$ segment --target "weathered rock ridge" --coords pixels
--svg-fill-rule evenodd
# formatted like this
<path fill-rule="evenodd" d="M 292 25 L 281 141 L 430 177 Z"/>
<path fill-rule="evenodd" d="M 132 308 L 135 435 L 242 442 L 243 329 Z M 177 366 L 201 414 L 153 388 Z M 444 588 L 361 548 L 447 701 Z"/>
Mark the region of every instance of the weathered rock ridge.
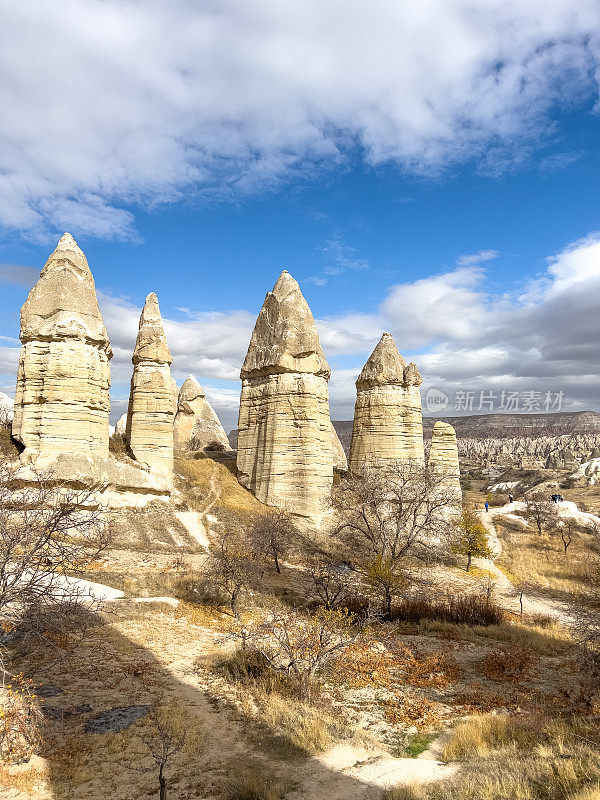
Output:
<path fill-rule="evenodd" d="M 409 461 L 424 463 L 424 451 L 420 391 L 421 378 L 415 363 L 406 365 L 390 333 L 385 333 L 367 361 L 356 382 L 357 392 L 350 450 L 349 470 L 358 476 L 378 467 L 394 467 Z"/>
<path fill-rule="evenodd" d="M 173 382 L 170 374 L 171 354 L 167 343 L 156 293 L 150 293 L 147 297 L 140 318 L 138 334 L 132 360 L 134 364 L 126 428 L 126 440 L 129 451 L 137 461 L 160 473 L 168 480 L 172 480 L 173 466 L 173 421 L 174 417 Z"/>
<path fill-rule="evenodd" d="M 176 449 L 211 450 L 232 450 L 223 428 L 216 414 L 207 399 L 204 390 L 193 375 L 188 375 L 179 391 L 174 426 L 174 445 Z"/>
<path fill-rule="evenodd" d="M 242 386 L 239 415 L 237 464 L 239 481 L 262 502 L 285 509 L 292 513 L 309 517 L 319 517 L 328 510 L 333 477 L 332 440 L 327 382 L 330 376 L 330 370 L 322 350 L 313 317 L 296 281 L 285 270 L 265 299 L 257 320 L 241 372 Z"/>
<path fill-rule="evenodd" d="M 46 263 L 37 282 L 30 292 L 21 312 L 21 352 L 18 370 L 12 431 L 14 438 L 24 447 L 23 460 L 35 460 L 40 468 L 63 453 L 108 457 L 110 361 L 112 354 L 108 336 L 97 301 L 94 281 L 85 256 L 70 234 L 65 233 Z"/>

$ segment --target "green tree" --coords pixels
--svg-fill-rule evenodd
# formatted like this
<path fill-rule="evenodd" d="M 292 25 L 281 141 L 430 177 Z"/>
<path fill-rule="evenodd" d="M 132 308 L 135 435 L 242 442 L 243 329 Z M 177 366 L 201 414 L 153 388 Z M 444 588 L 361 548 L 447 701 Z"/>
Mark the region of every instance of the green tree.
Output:
<path fill-rule="evenodd" d="M 387 619 L 391 619 L 392 611 L 392 602 L 406 587 L 408 582 L 396 561 L 389 557 L 385 557 L 380 554 L 364 566 L 364 579 L 371 592 L 383 602 Z"/>
<path fill-rule="evenodd" d="M 464 509 L 457 521 L 456 529 L 451 546 L 452 553 L 453 552 L 467 557 L 467 564 L 466 571 L 470 571 L 473 556 L 474 557 L 491 558 L 493 554 L 488 543 L 486 529 L 477 514 L 473 511 L 469 509 Z"/>

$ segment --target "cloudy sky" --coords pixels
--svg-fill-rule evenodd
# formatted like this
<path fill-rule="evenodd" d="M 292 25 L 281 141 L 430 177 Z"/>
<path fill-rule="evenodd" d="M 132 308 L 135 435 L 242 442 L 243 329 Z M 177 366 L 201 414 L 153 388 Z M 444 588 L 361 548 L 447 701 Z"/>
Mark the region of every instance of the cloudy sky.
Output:
<path fill-rule="evenodd" d="M 18 362 L 19 307 L 60 235 L 70 230 L 89 258 L 113 347 L 113 417 L 125 407 L 137 318 L 146 293 L 156 290 L 166 322 L 177 380 L 195 372 L 229 429 L 236 424 L 239 369 L 260 304 L 284 267 L 296 277 L 318 321 L 321 340 L 332 367 L 332 417 L 351 417 L 356 375 L 384 329 L 392 332 L 403 355 L 417 362 L 424 378 L 423 397 L 448 397 L 445 411 L 532 410 L 558 401 L 564 410 L 600 409 L 600 0 L 421 0 L 416 4 L 394 0 L 263 0 L 258 4 L 240 0 L 3 0 L 0 13 L 0 389 L 12 392 Z"/>

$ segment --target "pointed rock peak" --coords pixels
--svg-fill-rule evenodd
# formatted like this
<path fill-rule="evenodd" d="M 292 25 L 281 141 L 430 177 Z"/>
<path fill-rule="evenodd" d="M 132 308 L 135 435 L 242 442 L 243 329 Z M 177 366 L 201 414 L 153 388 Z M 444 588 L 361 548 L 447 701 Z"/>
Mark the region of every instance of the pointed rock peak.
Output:
<path fill-rule="evenodd" d="M 132 360 L 134 364 L 144 361 L 150 361 L 167 364 L 172 363 L 172 357 L 167 342 L 157 296 L 153 291 L 147 297 L 140 317 L 138 334 Z"/>
<path fill-rule="evenodd" d="M 140 318 L 140 327 L 147 324 L 154 325 L 162 325 L 162 320 L 157 295 L 153 292 L 147 295 L 143 309 Z"/>
<path fill-rule="evenodd" d="M 35 286 L 31 290 L 21 312 L 21 340 L 25 341 L 36 338 L 42 338 L 50 340 L 69 339 L 87 340 L 101 346 L 110 356 L 111 352 L 107 333 L 98 304 L 93 277 L 84 254 L 70 234 L 65 233 L 48 259 Z"/>
<path fill-rule="evenodd" d="M 313 316 L 296 280 L 285 269 L 279 277 L 272 292 L 268 293 L 258 317 L 241 373 L 242 378 L 258 377 L 262 375 L 290 372 L 312 373 L 329 379 L 330 373 L 329 366 L 322 350 Z"/>
<path fill-rule="evenodd" d="M 288 295 L 293 292 L 301 293 L 299 285 L 297 282 L 287 270 L 283 270 L 280 275 L 275 284 L 272 294 L 276 296 L 279 301 L 283 300 Z"/>
<path fill-rule="evenodd" d="M 93 280 L 89 266 L 85 255 L 70 233 L 65 233 L 58 242 L 56 247 L 48 259 L 41 273 L 43 277 L 49 272 L 56 269 L 65 270 L 65 261 L 69 262 L 70 266 L 75 268 L 74 271 L 81 279 L 91 281 L 93 286 Z"/>
<path fill-rule="evenodd" d="M 179 391 L 179 402 L 189 402 L 199 398 L 205 398 L 205 393 L 198 381 L 191 373 L 187 377 Z"/>
<path fill-rule="evenodd" d="M 393 336 L 389 333 L 384 333 L 362 370 L 356 382 L 358 388 L 376 385 L 396 384 L 403 385 L 404 381 L 405 363 L 396 346 Z"/>

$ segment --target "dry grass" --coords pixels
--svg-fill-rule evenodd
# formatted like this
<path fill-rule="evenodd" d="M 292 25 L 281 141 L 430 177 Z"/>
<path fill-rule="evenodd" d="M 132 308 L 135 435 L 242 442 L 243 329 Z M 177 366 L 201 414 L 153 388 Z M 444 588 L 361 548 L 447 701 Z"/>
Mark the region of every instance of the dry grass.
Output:
<path fill-rule="evenodd" d="M 503 545 L 503 552 L 497 560 L 497 566 L 517 585 L 531 586 L 542 593 L 565 598 L 588 604 L 593 604 L 598 595 L 598 582 L 599 576 L 597 566 L 600 556 L 600 544 L 597 537 L 582 530 L 577 531 L 566 556 L 560 536 L 556 534 L 540 536 L 530 531 L 511 529 L 503 525 L 497 525 L 497 530 Z"/>
<path fill-rule="evenodd" d="M 510 624 L 486 626 L 476 626 L 470 627 L 435 621 L 424 621 L 421 625 L 421 629 L 425 632 L 455 641 L 468 641 L 480 644 L 502 643 L 508 646 L 519 647 L 544 656 L 556 656 L 564 654 L 573 647 L 573 641 L 568 631 L 556 623 L 545 625 L 522 624 L 517 622 Z"/>
<path fill-rule="evenodd" d="M 394 606 L 392 612 L 392 621 L 402 621 L 416 623 L 426 620 L 433 620 L 450 623 L 475 626 L 498 625 L 503 622 L 505 616 L 501 607 L 485 594 L 448 594 L 444 599 L 433 599 L 425 597 L 405 598 Z"/>
<path fill-rule="evenodd" d="M 289 785 L 287 781 L 283 781 L 268 774 L 264 765 L 249 763 L 241 765 L 237 764 L 232 775 L 225 780 L 223 788 L 223 800 L 283 800 Z"/>
<path fill-rule="evenodd" d="M 252 494 L 240 485 L 232 471 L 225 465 L 206 457 L 198 458 L 175 458 L 175 473 L 180 476 L 176 486 L 187 501 L 190 508 L 200 511 L 205 510 L 211 491 L 211 477 L 220 490 L 220 497 L 210 499 L 215 499 L 214 511 L 225 510 L 234 513 L 245 519 L 247 516 L 259 513 L 265 508 Z"/>
<path fill-rule="evenodd" d="M 542 717 L 517 718 L 506 715 L 482 715 L 457 726 L 444 752 L 445 758 L 463 761 L 463 766 L 457 776 L 448 782 L 418 788 L 406 787 L 396 789 L 386 795 L 391 800 L 596 800 L 600 781 L 600 760 L 597 755 L 600 732 L 597 727 L 579 720 L 554 720 Z"/>

